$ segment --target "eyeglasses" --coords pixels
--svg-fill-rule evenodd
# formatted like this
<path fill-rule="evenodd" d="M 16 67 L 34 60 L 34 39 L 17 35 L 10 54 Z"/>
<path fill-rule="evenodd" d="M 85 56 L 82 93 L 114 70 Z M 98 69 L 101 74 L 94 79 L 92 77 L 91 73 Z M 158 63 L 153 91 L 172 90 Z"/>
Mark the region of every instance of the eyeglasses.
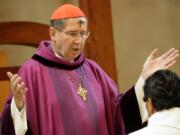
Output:
<path fill-rule="evenodd" d="M 59 32 L 62 32 L 68 36 L 72 38 L 77 38 L 80 34 L 81 39 L 85 40 L 86 39 L 89 37 L 90 33 L 89 31 L 64 31 L 57 29 Z"/>

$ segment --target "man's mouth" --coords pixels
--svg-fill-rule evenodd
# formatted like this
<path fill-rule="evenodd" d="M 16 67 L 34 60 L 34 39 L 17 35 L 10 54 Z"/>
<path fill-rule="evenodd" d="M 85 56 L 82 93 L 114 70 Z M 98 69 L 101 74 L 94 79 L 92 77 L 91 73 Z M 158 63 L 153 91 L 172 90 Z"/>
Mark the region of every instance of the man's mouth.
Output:
<path fill-rule="evenodd" d="M 78 52 L 80 50 L 78 48 L 74 48 L 72 49 L 74 52 Z"/>

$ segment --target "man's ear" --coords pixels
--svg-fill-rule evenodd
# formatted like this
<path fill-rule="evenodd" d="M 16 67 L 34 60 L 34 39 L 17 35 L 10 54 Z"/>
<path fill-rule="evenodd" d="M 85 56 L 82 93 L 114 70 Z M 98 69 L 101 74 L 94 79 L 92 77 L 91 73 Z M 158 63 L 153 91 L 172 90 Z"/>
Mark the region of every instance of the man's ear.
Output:
<path fill-rule="evenodd" d="M 56 30 L 52 27 L 50 27 L 49 30 L 49 34 L 52 41 L 55 41 Z"/>
<path fill-rule="evenodd" d="M 147 101 L 146 102 L 147 107 L 149 115 L 150 116 L 156 112 L 156 110 L 153 104 L 152 99 L 148 97 Z"/>

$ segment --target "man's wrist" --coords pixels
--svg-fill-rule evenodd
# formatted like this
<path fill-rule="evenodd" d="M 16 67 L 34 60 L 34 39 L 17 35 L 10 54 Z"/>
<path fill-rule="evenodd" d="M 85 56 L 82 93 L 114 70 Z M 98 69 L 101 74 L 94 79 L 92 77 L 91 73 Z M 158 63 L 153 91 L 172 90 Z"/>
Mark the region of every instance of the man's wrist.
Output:
<path fill-rule="evenodd" d="M 23 100 L 21 99 L 14 98 L 15 103 L 19 111 L 22 111 L 20 110 L 24 107 L 25 101 L 24 103 L 24 98 Z"/>

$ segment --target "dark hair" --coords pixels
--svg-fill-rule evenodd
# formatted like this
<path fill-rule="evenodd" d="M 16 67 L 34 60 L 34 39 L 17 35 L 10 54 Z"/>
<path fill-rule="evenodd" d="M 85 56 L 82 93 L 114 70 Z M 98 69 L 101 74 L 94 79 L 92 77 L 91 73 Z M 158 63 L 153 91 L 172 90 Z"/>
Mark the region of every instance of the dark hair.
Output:
<path fill-rule="evenodd" d="M 87 18 L 83 17 L 78 17 L 80 18 L 68 18 L 56 20 L 50 20 L 50 26 L 51 26 L 60 30 L 63 30 L 64 29 L 66 25 L 66 21 L 70 19 L 78 19 L 80 24 L 88 23 Z"/>
<path fill-rule="evenodd" d="M 54 27 L 55 28 L 63 29 L 65 26 L 65 19 L 62 19 L 58 20 L 50 20 L 50 26 Z"/>
<path fill-rule="evenodd" d="M 156 110 L 159 111 L 166 109 L 169 109 L 173 107 L 180 107 L 180 78 L 178 75 L 171 71 L 167 70 L 159 70 L 152 75 L 145 81 L 144 90 L 144 98 L 145 102 L 149 97 L 152 101 L 152 103 Z"/>

